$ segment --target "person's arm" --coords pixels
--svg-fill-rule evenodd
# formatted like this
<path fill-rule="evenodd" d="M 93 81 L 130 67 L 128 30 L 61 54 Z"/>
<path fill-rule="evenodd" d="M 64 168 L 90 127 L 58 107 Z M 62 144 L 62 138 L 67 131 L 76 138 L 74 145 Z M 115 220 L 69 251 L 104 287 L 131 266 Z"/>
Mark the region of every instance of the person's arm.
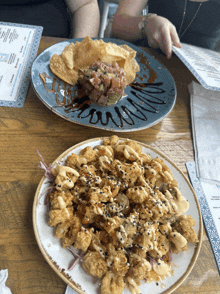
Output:
<path fill-rule="evenodd" d="M 123 39 L 132 41 L 140 39 L 142 37 L 139 29 L 138 26 L 143 17 L 141 14 L 144 8 L 145 8 L 148 1 L 146 0 L 121 0 L 116 11 L 112 25 L 112 33 L 113 37 L 115 37 Z"/>
<path fill-rule="evenodd" d="M 87 36 L 92 37 L 97 37 L 99 32 L 100 20 L 100 16 L 99 7 L 97 1 L 98 0 L 65 0 L 65 1 L 70 12 L 72 16 L 72 22 L 73 38 L 83 38 Z"/>
<path fill-rule="evenodd" d="M 149 0 L 121 0 L 117 10 L 115 14 L 112 26 L 112 36 L 130 41 L 137 40 L 143 38 L 142 33 L 139 27 L 139 24 L 143 18 L 141 14 L 148 1 Z M 159 48 L 166 54 L 167 58 L 170 58 L 172 53 L 172 44 L 180 48 L 181 46 L 177 32 L 175 26 L 167 19 L 163 17 L 157 15 L 153 15 L 149 14 L 145 23 L 145 28 L 144 32 L 146 39 L 149 45 L 154 48 Z"/>

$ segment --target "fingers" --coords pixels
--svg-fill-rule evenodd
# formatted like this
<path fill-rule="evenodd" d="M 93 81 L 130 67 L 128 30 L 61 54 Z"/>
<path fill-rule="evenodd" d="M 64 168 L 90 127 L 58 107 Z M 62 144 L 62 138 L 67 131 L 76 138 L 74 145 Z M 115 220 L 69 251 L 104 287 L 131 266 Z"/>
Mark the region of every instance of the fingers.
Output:
<path fill-rule="evenodd" d="M 168 59 L 170 59 L 172 55 L 172 42 L 170 32 L 170 30 L 168 29 L 162 31 L 162 35 L 160 39 L 160 48 L 164 54 L 165 54 Z"/>
<path fill-rule="evenodd" d="M 146 29 L 146 34 L 148 41 L 149 46 L 153 48 L 160 48 L 163 53 L 165 54 L 168 59 L 171 58 L 172 54 L 172 45 L 176 46 L 176 47 L 180 48 L 182 47 L 175 27 L 170 21 L 163 17 L 157 16 L 156 16 L 149 18 Z"/>
<path fill-rule="evenodd" d="M 181 48 L 182 46 L 180 42 L 179 37 L 176 31 L 176 29 L 177 28 L 173 27 L 170 32 L 172 43 L 175 47 Z"/>

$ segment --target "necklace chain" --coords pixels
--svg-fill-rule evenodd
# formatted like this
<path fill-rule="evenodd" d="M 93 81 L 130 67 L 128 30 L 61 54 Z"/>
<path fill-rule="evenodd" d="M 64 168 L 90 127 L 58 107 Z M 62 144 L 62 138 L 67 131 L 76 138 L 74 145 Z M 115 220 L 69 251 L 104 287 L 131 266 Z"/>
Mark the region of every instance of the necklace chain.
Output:
<path fill-rule="evenodd" d="M 187 0 L 185 0 L 184 9 L 182 21 L 180 27 L 179 31 L 178 35 L 179 33 L 179 38 L 181 38 L 185 33 L 188 29 L 194 20 L 202 4 L 202 2 L 200 3 L 198 8 L 195 14 L 189 24 L 186 28 L 181 35 L 180 35 L 182 28 L 185 18 L 187 4 Z"/>

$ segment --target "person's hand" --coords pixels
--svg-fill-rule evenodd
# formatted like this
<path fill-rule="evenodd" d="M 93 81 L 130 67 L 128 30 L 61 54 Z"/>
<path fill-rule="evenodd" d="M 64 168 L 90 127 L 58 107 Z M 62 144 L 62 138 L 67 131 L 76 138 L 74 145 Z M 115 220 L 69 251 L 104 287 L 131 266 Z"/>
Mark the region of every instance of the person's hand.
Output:
<path fill-rule="evenodd" d="M 172 45 L 176 46 L 176 47 L 180 48 L 182 47 L 175 27 L 169 20 L 163 17 L 156 15 L 152 14 L 154 15 L 149 15 L 145 29 L 145 33 L 148 41 L 149 46 L 153 48 L 160 48 L 162 52 L 166 55 L 168 59 L 171 58 L 172 52 Z"/>

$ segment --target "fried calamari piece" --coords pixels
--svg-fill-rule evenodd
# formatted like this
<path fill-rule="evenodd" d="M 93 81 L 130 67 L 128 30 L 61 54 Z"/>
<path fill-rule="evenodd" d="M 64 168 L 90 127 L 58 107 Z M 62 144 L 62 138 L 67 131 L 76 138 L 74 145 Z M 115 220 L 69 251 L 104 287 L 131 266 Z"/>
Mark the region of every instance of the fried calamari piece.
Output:
<path fill-rule="evenodd" d="M 103 233 L 99 231 L 96 231 L 95 235 L 94 232 L 92 235 L 92 239 L 90 245 L 88 249 L 92 251 L 97 251 L 100 255 L 101 257 L 105 259 L 106 247 L 101 241 L 101 236 L 99 236 Z"/>
<path fill-rule="evenodd" d="M 73 196 L 69 190 L 61 191 L 54 190 L 49 196 L 50 203 L 51 207 L 51 209 L 60 209 L 64 207 L 72 206 L 72 201 L 74 197 Z"/>
<path fill-rule="evenodd" d="M 142 256 L 136 255 L 138 254 L 131 253 L 129 256 L 130 269 L 129 274 L 133 279 L 138 280 L 143 280 L 146 276 L 147 272 L 151 270 L 151 265 L 146 259 L 141 257 Z"/>
<path fill-rule="evenodd" d="M 113 147 L 118 143 L 119 139 L 119 137 L 115 135 L 114 135 L 109 138 L 104 138 L 103 141 L 103 145 L 109 145 Z"/>
<path fill-rule="evenodd" d="M 73 195 L 73 199 L 72 201 L 76 204 L 85 203 L 85 196 L 87 193 L 89 189 L 89 188 L 90 187 L 79 184 L 76 183 L 73 188 L 73 189 L 70 190 L 71 194 Z"/>
<path fill-rule="evenodd" d="M 79 231 L 81 227 L 81 225 L 80 221 L 78 217 L 74 215 L 72 215 L 72 217 L 68 220 L 57 225 L 56 230 L 56 237 L 60 238 L 60 239 L 64 237 L 68 233 L 66 232 L 71 232 L 71 237 L 76 238 L 76 236 Z M 72 243 L 76 240 L 74 239 Z"/>
<path fill-rule="evenodd" d="M 155 271 L 157 275 L 161 277 L 161 279 L 163 279 L 167 276 L 170 276 L 171 274 L 171 265 L 167 263 L 164 260 L 158 259 L 157 258 L 156 262 L 153 262 L 153 267 L 154 273 Z"/>
<path fill-rule="evenodd" d="M 159 225 L 159 229 L 162 235 L 163 234 L 164 235 L 168 235 L 172 230 L 170 223 L 166 223 L 166 224 Z"/>
<path fill-rule="evenodd" d="M 111 235 L 123 222 L 124 221 L 123 218 L 117 217 L 119 216 L 115 216 L 111 218 L 107 218 L 104 223 L 104 229 Z"/>
<path fill-rule="evenodd" d="M 48 222 L 49 226 L 56 226 L 61 223 L 62 223 L 71 219 L 73 215 L 73 207 L 66 207 L 62 209 L 58 209 L 50 210 L 49 213 L 49 220 Z"/>
<path fill-rule="evenodd" d="M 67 166 L 73 168 L 79 168 L 83 165 L 88 163 L 87 157 L 86 159 L 84 156 L 85 155 L 78 155 L 73 153 L 67 157 Z"/>
<path fill-rule="evenodd" d="M 94 210 L 94 206 L 90 205 L 89 205 L 85 206 L 85 207 L 82 219 L 82 223 L 88 225 L 86 224 L 91 224 L 95 222 L 96 218 L 96 214 L 97 215 Z"/>
<path fill-rule="evenodd" d="M 139 215 L 137 212 L 133 212 L 125 219 L 118 229 L 116 233 L 118 240 L 124 248 L 131 248 L 134 240 L 134 236 L 136 236 L 137 231 L 137 227 L 139 219 Z"/>
<path fill-rule="evenodd" d="M 107 271 L 107 265 L 106 261 L 102 258 L 98 252 L 94 251 L 88 251 L 86 255 L 84 256 L 82 265 L 87 274 L 91 275 L 98 278 L 102 278 L 102 277 Z"/>
<path fill-rule="evenodd" d="M 84 185 L 88 187 L 95 187 L 97 185 L 101 184 L 102 180 L 100 176 L 96 174 L 96 169 L 94 165 L 84 165 L 80 168 L 79 173 L 79 181 Z"/>
<path fill-rule="evenodd" d="M 126 284 L 124 282 L 123 277 L 112 273 L 113 272 L 108 271 L 102 280 L 101 287 L 101 294 L 122 294 Z"/>
<path fill-rule="evenodd" d="M 132 294 L 141 294 L 141 292 L 138 287 L 138 283 L 136 283 L 136 282 L 132 277 L 128 276 L 126 279 L 126 284 L 128 288 L 131 293 Z"/>
<path fill-rule="evenodd" d="M 173 253 L 178 254 L 180 252 L 188 250 L 187 246 L 187 242 L 186 238 L 185 238 L 179 233 L 174 231 L 169 234 L 169 240 L 172 244 L 173 245 L 172 248 Z"/>
<path fill-rule="evenodd" d="M 139 234 L 137 236 L 135 240 L 135 245 L 136 247 L 144 250 L 147 252 L 154 249 L 157 245 L 156 238 L 156 233 L 158 225 L 159 224 L 144 223 L 139 230 Z"/>
<path fill-rule="evenodd" d="M 79 176 L 79 174 L 75 169 L 65 166 L 56 166 L 55 168 L 51 170 L 52 175 L 55 176 L 55 188 L 60 191 L 61 191 L 65 189 L 69 189 L 73 188 L 74 184 L 77 180 Z"/>
<path fill-rule="evenodd" d="M 102 179 L 101 187 L 102 185 L 102 187 L 107 186 L 109 186 L 111 189 L 112 196 L 113 198 L 117 196 L 120 190 L 121 184 L 121 183 L 117 177 L 113 176 L 111 176 L 105 175 Z"/>
<path fill-rule="evenodd" d="M 96 149 L 92 149 L 92 148 L 93 147 L 89 146 L 87 147 L 86 147 L 80 151 L 79 155 L 81 155 L 85 158 L 87 159 L 87 163 L 93 162 L 97 160 L 97 151 Z"/>
<path fill-rule="evenodd" d="M 71 225 L 68 229 L 65 235 L 65 236 L 62 237 L 64 229 L 65 230 L 69 223 L 68 222 L 64 222 L 64 223 L 58 225 L 57 228 L 56 233 L 57 237 L 61 237 L 62 238 L 62 242 L 63 248 L 66 248 L 71 246 L 75 241 L 78 233 L 81 229 L 81 224 L 80 219 L 76 216 L 74 215 L 70 220 Z"/>
<path fill-rule="evenodd" d="M 111 199 L 113 200 L 111 189 L 109 186 L 105 186 L 101 188 L 96 187 L 90 188 L 88 192 L 89 201 L 92 205 L 93 204 L 101 202 L 107 202 L 111 201 Z"/>
<path fill-rule="evenodd" d="M 130 201 L 130 202 L 137 203 L 143 203 L 149 196 L 149 191 L 143 187 L 139 186 L 135 186 L 134 188 L 129 188 L 126 193 L 126 195 Z"/>
<path fill-rule="evenodd" d="M 155 235 L 156 245 L 157 246 L 154 246 L 153 250 L 148 251 L 149 255 L 153 258 L 155 258 L 155 259 L 160 257 L 160 258 L 167 254 L 167 251 L 168 253 L 171 246 L 169 239 L 164 235 L 159 232 L 161 231 L 157 231 Z"/>
<path fill-rule="evenodd" d="M 116 158 L 120 158 L 121 160 L 121 156 L 123 158 L 122 156 L 124 156 L 124 158 L 129 160 L 130 161 L 135 161 L 140 159 L 138 158 L 140 158 L 138 153 L 130 146 L 125 144 L 119 144 L 114 148 L 115 156 Z"/>
<path fill-rule="evenodd" d="M 94 148 L 98 150 L 98 157 L 101 156 L 105 156 L 109 159 L 112 160 L 114 156 L 114 152 L 112 146 L 106 145 L 108 146 L 105 146 L 101 145 Z"/>
<path fill-rule="evenodd" d="M 187 211 L 189 207 L 189 203 L 181 193 L 177 187 L 172 187 L 174 188 L 167 190 L 169 189 L 164 190 L 164 194 L 168 200 L 170 204 L 173 208 L 177 215 L 179 215 Z"/>
<path fill-rule="evenodd" d="M 194 219 L 191 216 L 187 215 L 180 215 L 177 219 L 175 223 L 173 223 L 172 227 L 178 232 L 189 242 L 195 243 L 198 242 L 198 238 L 193 228 L 192 227 L 196 225 L 196 223 Z"/>
<path fill-rule="evenodd" d="M 88 248 L 91 242 L 92 238 L 92 233 L 94 229 L 93 228 L 87 229 L 83 227 L 81 227 L 81 229 L 77 234 L 76 239 L 74 245 L 75 249 L 80 249 L 85 252 Z"/>
<path fill-rule="evenodd" d="M 129 268 L 128 261 L 124 250 L 116 250 L 114 246 L 111 244 L 110 243 L 107 247 L 107 264 L 110 266 L 113 273 L 120 276 L 125 276 Z"/>
<path fill-rule="evenodd" d="M 110 159 L 106 156 L 100 156 L 98 161 L 99 163 L 99 167 L 102 172 L 107 172 L 112 170 L 112 164 L 111 159 Z"/>

